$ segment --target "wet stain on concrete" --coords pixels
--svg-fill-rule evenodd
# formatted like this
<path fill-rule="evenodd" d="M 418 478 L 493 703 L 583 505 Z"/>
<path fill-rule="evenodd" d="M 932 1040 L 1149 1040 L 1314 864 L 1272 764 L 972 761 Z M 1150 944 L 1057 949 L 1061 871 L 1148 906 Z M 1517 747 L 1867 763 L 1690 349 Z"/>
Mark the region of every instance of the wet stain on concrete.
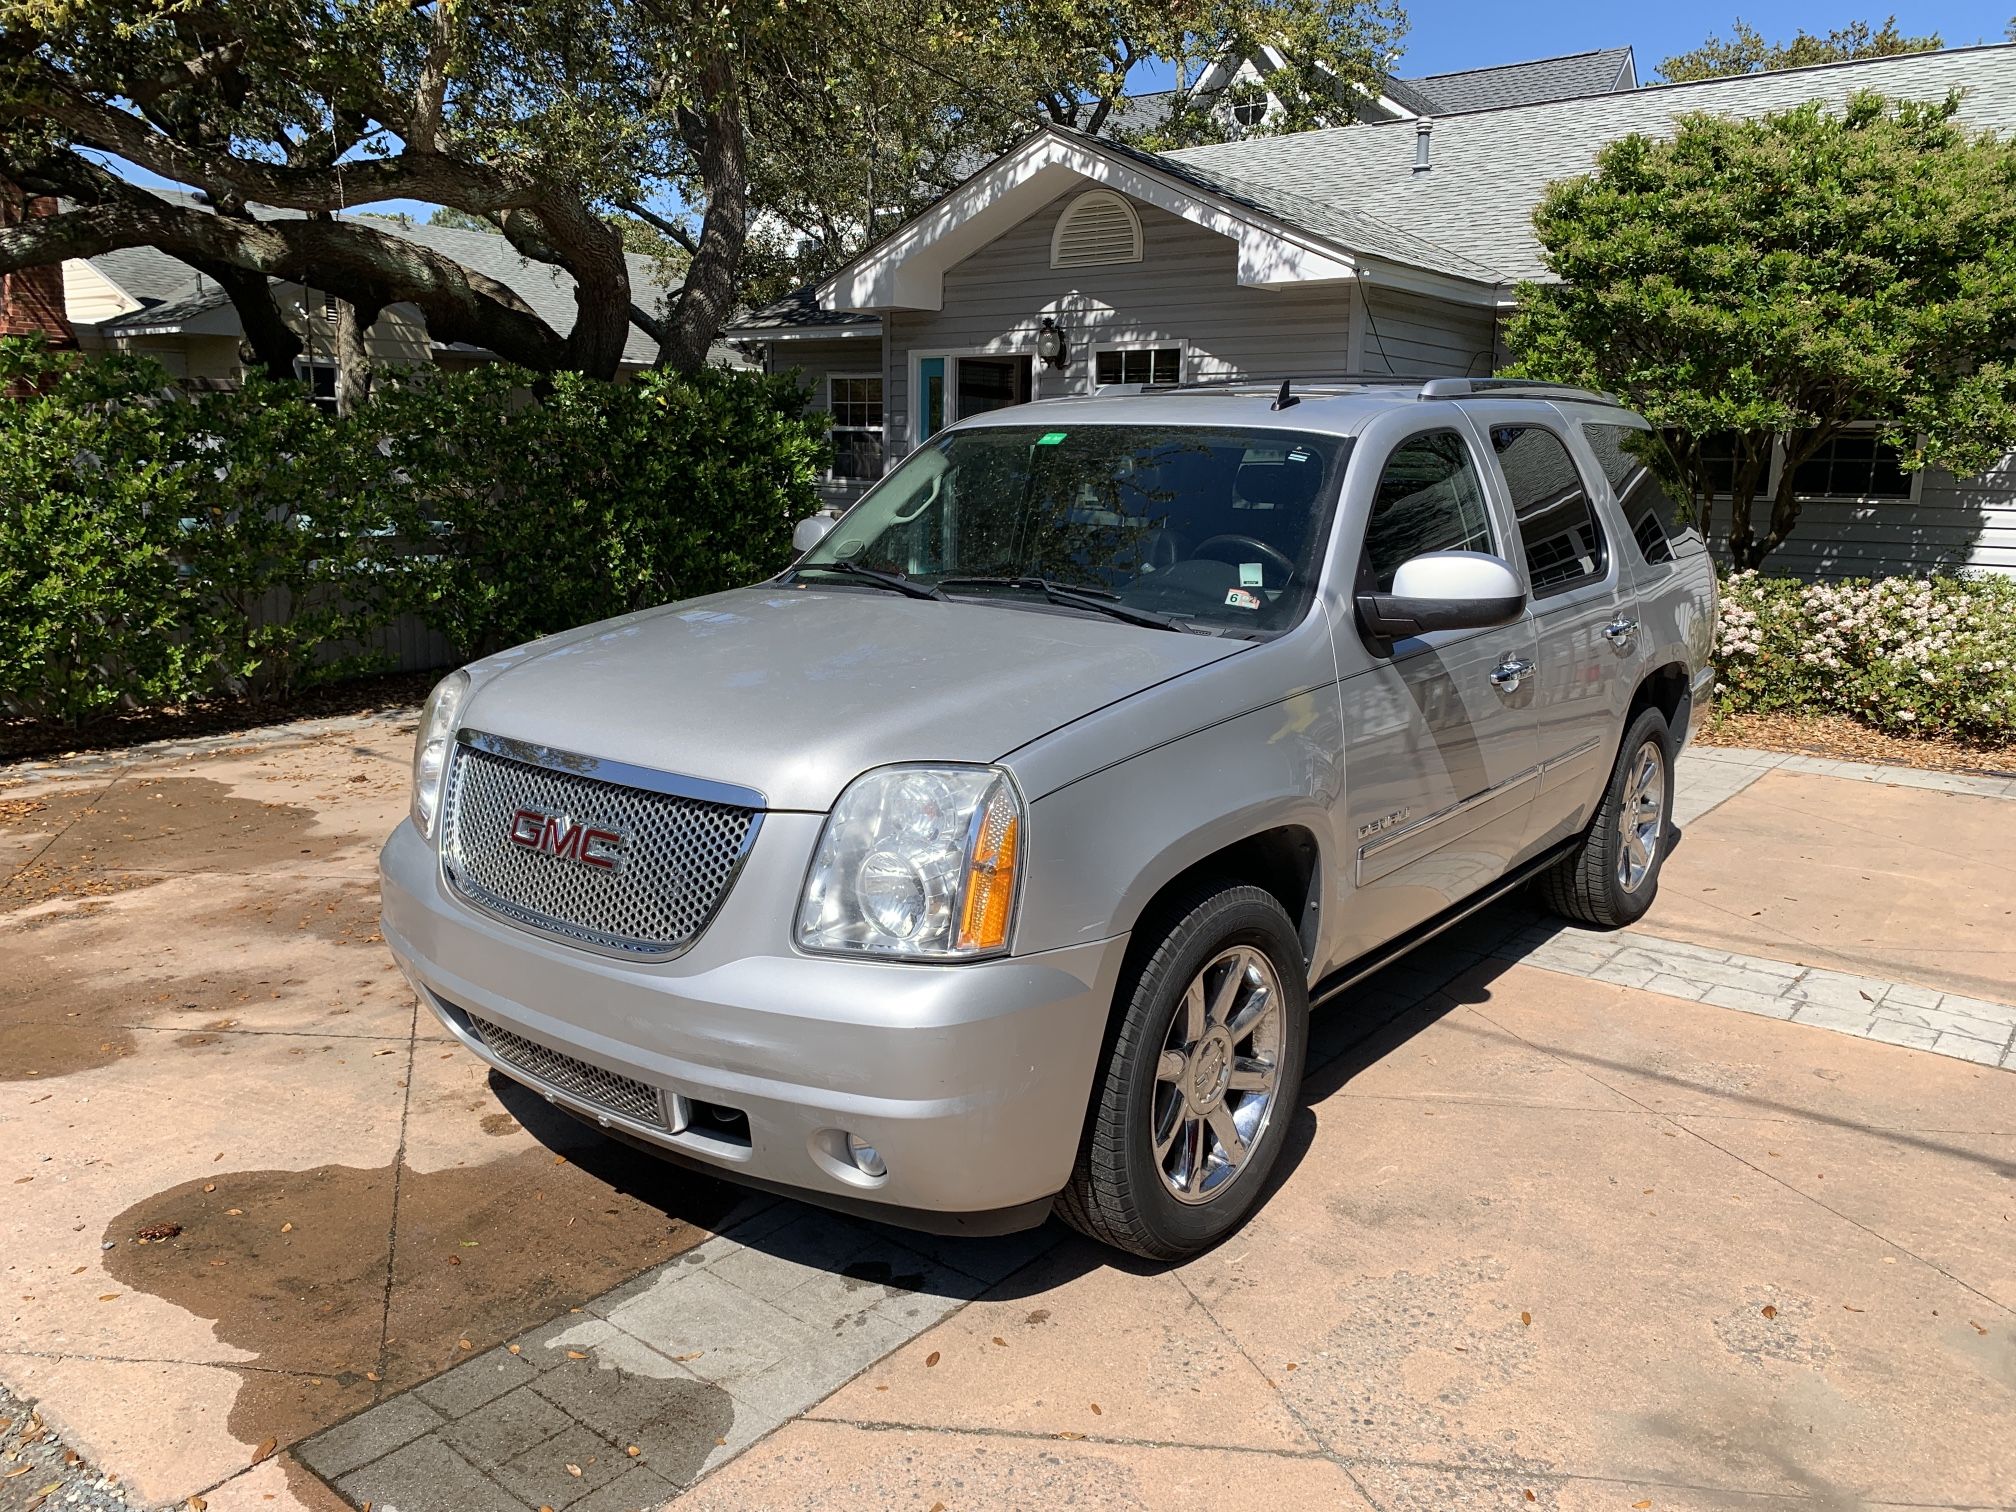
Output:
<path fill-rule="evenodd" d="M 0 1010 L 0 1081 L 45 1079 L 103 1067 L 133 1053 L 146 1037 L 133 1033 L 136 1026 L 181 1030 L 171 1043 L 182 1050 L 229 1053 L 247 1008 L 299 999 L 324 1023 L 404 989 L 379 951 L 376 887 L 356 881 L 221 878 L 204 892 L 213 899 L 237 896 L 186 919 L 126 906 L 91 915 L 72 910 L 38 919 L 35 928 L 0 929 L 0 966 L 10 986 Z M 356 946 L 372 974 L 351 978 L 332 993 L 328 958 L 330 945 Z"/>
<path fill-rule="evenodd" d="M 114 1217 L 103 1231 L 105 1268 L 113 1280 L 215 1322 L 217 1339 L 254 1357 L 234 1367 L 242 1378 L 228 1430 L 248 1445 L 292 1442 L 583 1303 L 701 1241 L 736 1195 L 717 1183 L 681 1176 L 580 1129 L 578 1149 L 565 1158 L 535 1147 L 487 1163 L 432 1171 L 326 1165 L 303 1171 L 267 1170 L 217 1173 L 144 1199 Z M 175 1238 L 143 1245 L 134 1237 L 146 1228 L 179 1225 Z M 653 1194 L 679 1200 L 678 1218 L 647 1198 Z"/>
<path fill-rule="evenodd" d="M 515 1132 L 521 1127 L 516 1120 L 507 1113 L 492 1113 L 480 1118 L 479 1126 L 485 1134 L 493 1136 L 507 1136 Z"/>

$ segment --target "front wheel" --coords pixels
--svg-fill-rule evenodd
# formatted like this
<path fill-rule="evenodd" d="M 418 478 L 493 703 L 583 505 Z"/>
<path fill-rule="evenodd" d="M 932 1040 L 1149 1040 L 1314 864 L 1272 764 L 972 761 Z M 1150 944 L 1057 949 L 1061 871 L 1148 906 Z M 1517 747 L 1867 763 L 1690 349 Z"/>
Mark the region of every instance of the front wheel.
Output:
<path fill-rule="evenodd" d="M 1601 927 L 1620 927 L 1634 922 L 1646 912 L 1655 897 L 1668 836 L 1673 793 L 1671 733 L 1662 712 L 1650 708 L 1639 714 L 1628 729 L 1599 808 L 1577 848 L 1542 876 L 1539 889 L 1550 909 L 1574 919 Z"/>
<path fill-rule="evenodd" d="M 1252 1209 L 1279 1154 L 1298 1102 L 1306 1052 L 1308 997 L 1300 943 L 1282 904 L 1260 888 L 1235 885 L 1206 889 L 1179 905 L 1158 946 L 1123 987 L 1123 998 L 1077 1165 L 1058 1210 L 1073 1227 L 1107 1244 L 1154 1260 L 1184 1259 L 1202 1252 L 1229 1234 Z"/>

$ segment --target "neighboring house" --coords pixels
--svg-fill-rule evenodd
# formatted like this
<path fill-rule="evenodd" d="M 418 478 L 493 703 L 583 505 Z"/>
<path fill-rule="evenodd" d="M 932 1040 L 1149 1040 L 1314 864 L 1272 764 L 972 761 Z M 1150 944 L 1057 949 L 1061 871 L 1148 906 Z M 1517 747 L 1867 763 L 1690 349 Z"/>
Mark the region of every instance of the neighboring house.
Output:
<path fill-rule="evenodd" d="M 216 283 L 173 257 L 147 246 L 64 263 L 63 276 L 68 317 L 83 350 L 140 352 L 162 363 L 174 377 L 191 384 L 235 385 L 248 366 L 240 350 L 243 333 L 230 299 Z M 501 235 L 374 218 L 369 225 L 438 252 L 513 289 L 552 328 L 565 332 L 576 316 L 572 277 L 560 269 L 522 257 Z M 336 390 L 335 332 L 336 300 L 324 290 L 283 283 L 275 288 L 279 307 L 305 343 L 296 372 L 312 384 L 319 402 L 333 403 Z M 383 312 L 366 338 L 374 365 L 462 367 L 496 360 L 488 349 L 431 340 L 417 309 L 397 304 Z M 634 301 L 646 308 L 662 307 L 674 289 L 661 281 L 649 257 L 628 256 Z M 651 365 L 657 345 L 633 325 L 621 368 L 628 373 Z M 740 366 L 742 358 L 722 346 L 713 353 L 716 360 Z"/>
<path fill-rule="evenodd" d="M 1389 77 L 1374 98 L 1339 92 L 1336 123 L 1401 120 L 1632 90 L 1638 86 L 1633 50 L 1629 45 L 1516 63 L 1413 78 Z M 1279 107 L 1266 90 L 1268 77 L 1286 65 L 1278 50 L 1263 46 L 1251 57 L 1228 60 L 1205 71 L 1192 92 L 1198 97 L 1223 100 L 1217 108 L 1231 133 L 1265 126 Z M 1138 136 L 1167 118 L 1178 96 L 1174 90 L 1132 95 L 1118 101 L 1101 129 L 1109 133 Z"/>
<path fill-rule="evenodd" d="M 1055 127 L 1034 134 L 821 284 L 740 319 L 728 333 L 774 370 L 801 369 L 844 443 L 827 494 L 842 503 L 945 423 L 1006 404 L 1120 384 L 1339 373 L 1487 375 L 1503 362 L 1502 327 L 1520 281 L 1547 277 L 1530 218 L 1549 183 L 1589 171 L 1602 146 L 1631 132 L 1664 133 L 1686 112 L 1755 116 L 1864 90 L 1924 100 L 1963 90 L 1962 124 L 1975 129 L 2016 129 L 2016 46 L 1986 46 L 1244 139 L 1159 156 Z M 2016 461 L 1979 480 L 1901 472 L 1871 434 L 1850 433 L 1801 470 L 1812 489 L 1797 534 L 1771 559 L 1778 570 L 1835 576 L 1974 566 L 2016 573 Z M 1046 321 L 1062 333 L 1068 353 L 1055 367 L 1035 355 Z"/>

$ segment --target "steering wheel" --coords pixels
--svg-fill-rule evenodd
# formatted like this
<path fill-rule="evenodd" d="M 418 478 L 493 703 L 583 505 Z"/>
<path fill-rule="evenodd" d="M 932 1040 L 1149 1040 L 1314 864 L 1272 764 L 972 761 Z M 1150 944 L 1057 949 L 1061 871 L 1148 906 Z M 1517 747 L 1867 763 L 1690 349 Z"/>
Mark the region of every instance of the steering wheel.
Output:
<path fill-rule="evenodd" d="M 1234 534 L 1222 534 L 1203 540 L 1193 551 L 1192 556 L 1209 556 L 1219 560 L 1232 560 L 1232 558 L 1211 552 L 1214 546 L 1236 546 L 1250 550 L 1275 564 L 1281 570 L 1283 587 L 1295 578 L 1297 571 L 1295 563 L 1279 549 L 1250 535 Z"/>

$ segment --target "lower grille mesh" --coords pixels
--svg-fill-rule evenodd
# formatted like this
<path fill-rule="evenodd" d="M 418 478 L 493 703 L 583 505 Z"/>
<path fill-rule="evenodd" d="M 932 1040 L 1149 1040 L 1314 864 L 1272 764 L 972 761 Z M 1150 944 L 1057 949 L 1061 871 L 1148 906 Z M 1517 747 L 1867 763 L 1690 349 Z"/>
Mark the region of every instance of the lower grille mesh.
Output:
<path fill-rule="evenodd" d="M 472 1014 L 469 1021 L 487 1048 L 504 1062 L 556 1088 L 613 1113 L 662 1128 L 667 1126 L 659 1090 L 641 1081 L 617 1074 L 526 1038 Z"/>

